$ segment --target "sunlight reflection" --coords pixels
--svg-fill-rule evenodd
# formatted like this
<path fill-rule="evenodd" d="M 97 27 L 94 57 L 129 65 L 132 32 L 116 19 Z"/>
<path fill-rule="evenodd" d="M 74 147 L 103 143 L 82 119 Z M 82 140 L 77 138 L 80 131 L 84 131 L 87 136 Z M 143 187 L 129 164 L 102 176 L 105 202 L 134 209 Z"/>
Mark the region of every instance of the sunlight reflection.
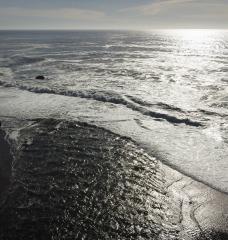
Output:
<path fill-rule="evenodd" d="M 223 32 L 219 30 L 207 29 L 180 29 L 178 30 L 170 30 L 169 29 L 168 34 L 176 39 L 180 48 L 183 50 L 187 50 L 196 52 L 201 53 L 205 53 L 207 52 L 208 54 L 213 53 L 220 49 L 221 45 L 221 41 L 219 42 L 216 40 L 221 39 Z"/>
<path fill-rule="evenodd" d="M 215 35 L 220 35 L 222 32 L 220 30 L 208 29 L 177 29 L 173 30 L 168 30 L 167 32 L 172 34 L 176 34 L 174 35 L 179 36 L 185 40 L 188 40 L 201 41 L 205 40 Z"/>
<path fill-rule="evenodd" d="M 224 31 L 219 30 L 205 29 L 174 29 L 172 30 L 163 30 L 159 36 L 162 36 L 164 42 L 169 42 L 171 47 L 169 49 L 170 51 L 165 54 L 165 63 L 167 70 L 168 68 L 167 66 L 169 62 L 169 69 L 172 69 L 172 78 L 175 84 L 187 85 L 192 87 L 196 84 L 198 89 L 199 86 L 203 87 L 208 86 L 219 78 L 220 72 L 217 70 L 221 68 L 220 56 L 223 56 L 226 43 L 224 39 Z"/>

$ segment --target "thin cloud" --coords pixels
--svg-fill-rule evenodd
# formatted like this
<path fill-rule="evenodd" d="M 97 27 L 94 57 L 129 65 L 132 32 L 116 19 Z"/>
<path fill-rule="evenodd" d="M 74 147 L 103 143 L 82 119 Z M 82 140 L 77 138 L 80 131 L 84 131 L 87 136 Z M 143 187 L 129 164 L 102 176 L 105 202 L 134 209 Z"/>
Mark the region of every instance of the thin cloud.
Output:
<path fill-rule="evenodd" d="M 186 28 L 184 27 L 191 28 L 227 28 L 228 16 L 228 3 L 223 0 L 216 0 L 218 1 L 210 0 L 165 0 L 163 1 L 156 1 L 149 4 L 139 5 L 134 7 L 122 9 L 121 12 L 125 15 L 134 15 L 138 19 L 143 19 L 142 21 L 149 23 L 156 27 L 173 28 Z"/>
<path fill-rule="evenodd" d="M 182 10 L 186 13 L 188 13 L 192 15 L 196 15 L 195 12 L 200 12 L 201 10 L 202 15 L 206 13 L 214 15 L 217 14 L 219 18 L 219 14 L 225 14 L 228 16 L 227 12 L 228 8 L 228 3 L 225 2 L 221 0 L 217 0 L 216 2 L 211 0 L 159 0 L 161 1 L 156 1 L 148 4 L 140 5 L 133 7 L 126 8 L 119 11 L 123 13 L 132 12 L 147 16 L 151 16 L 158 15 L 163 12 L 167 12 L 171 11 L 171 12 L 175 13 L 175 15 L 181 14 Z"/>
<path fill-rule="evenodd" d="M 0 10 L 0 14 L 1 16 L 10 17 L 14 16 L 15 17 L 35 17 L 44 18 L 61 19 L 82 20 L 95 20 L 100 19 L 105 17 L 105 13 L 100 11 L 84 9 L 76 8 L 69 8 L 49 9 L 38 9 L 18 8 L 1 8 Z"/>
<path fill-rule="evenodd" d="M 151 4 L 142 4 L 144 1 L 139 5 L 131 5 L 127 8 L 121 9 L 122 4 L 118 5 L 119 10 L 113 10 L 111 6 L 103 11 L 96 8 L 91 8 L 85 9 L 79 6 L 75 8 L 59 8 L 55 7 L 54 9 L 28 8 L 20 6 L 12 8 L 0 8 L 0 28 L 4 29 L 11 28 L 17 28 L 22 29 L 27 28 L 31 29 L 40 28 L 55 28 L 67 29 L 71 28 L 84 29 L 143 29 L 166 28 L 227 28 L 228 16 L 228 5 L 227 0 L 158 0 L 155 1 L 151 0 Z"/>
<path fill-rule="evenodd" d="M 120 12 L 137 12 L 144 15 L 155 15 L 162 11 L 164 9 L 168 9 L 166 8 L 172 7 L 176 5 L 184 4 L 190 2 L 194 2 L 197 0 L 166 0 L 162 1 L 159 1 L 153 2 L 149 4 L 139 5 L 139 6 L 127 8 L 120 10 Z"/>

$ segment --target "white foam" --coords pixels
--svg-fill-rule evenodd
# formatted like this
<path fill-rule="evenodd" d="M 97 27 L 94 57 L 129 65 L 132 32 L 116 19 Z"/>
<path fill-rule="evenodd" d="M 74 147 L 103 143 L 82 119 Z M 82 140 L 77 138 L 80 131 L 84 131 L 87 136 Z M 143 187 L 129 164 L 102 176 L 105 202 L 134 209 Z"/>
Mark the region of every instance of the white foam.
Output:
<path fill-rule="evenodd" d="M 48 118 L 53 117 L 57 118 L 72 119 L 88 122 L 108 129 L 121 135 L 129 136 L 138 142 L 153 155 L 185 173 L 210 184 L 215 187 L 228 192 L 228 177 L 227 172 L 228 168 L 226 160 L 228 155 L 228 149 L 226 144 L 218 138 L 216 134 L 209 134 L 212 130 L 214 126 L 208 126 L 208 128 L 197 128 L 184 125 L 176 126 L 164 121 L 153 121 L 150 117 L 142 115 L 141 113 L 128 108 L 123 105 L 117 105 L 107 102 L 101 102 L 91 99 L 84 99 L 76 97 L 60 96 L 49 94 L 37 94 L 12 88 L 8 88 L 0 87 L 0 94 L 2 101 L 0 101 L 0 113 L 8 116 L 22 119 L 41 118 Z M 17 133 L 12 137 L 17 137 Z"/>

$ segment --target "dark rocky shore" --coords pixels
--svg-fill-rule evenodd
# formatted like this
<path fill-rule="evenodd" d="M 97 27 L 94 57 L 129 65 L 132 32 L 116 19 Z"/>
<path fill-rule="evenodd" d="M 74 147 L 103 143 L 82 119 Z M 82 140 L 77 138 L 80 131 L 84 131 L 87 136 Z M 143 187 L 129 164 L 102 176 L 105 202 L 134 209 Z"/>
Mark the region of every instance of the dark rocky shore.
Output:
<path fill-rule="evenodd" d="M 228 196 L 191 179 L 165 166 L 155 159 L 149 156 L 133 142 L 127 138 L 121 137 L 106 130 L 83 123 L 68 122 L 54 119 L 37 119 L 31 121 L 30 125 L 21 129 L 16 140 L 12 141 L 10 145 L 5 141 L 5 133 L 0 129 L 0 192 L 1 196 L 0 217 L 0 240 L 41 239 L 127 239 L 148 239 L 167 240 L 210 239 L 223 240 L 228 239 Z"/>

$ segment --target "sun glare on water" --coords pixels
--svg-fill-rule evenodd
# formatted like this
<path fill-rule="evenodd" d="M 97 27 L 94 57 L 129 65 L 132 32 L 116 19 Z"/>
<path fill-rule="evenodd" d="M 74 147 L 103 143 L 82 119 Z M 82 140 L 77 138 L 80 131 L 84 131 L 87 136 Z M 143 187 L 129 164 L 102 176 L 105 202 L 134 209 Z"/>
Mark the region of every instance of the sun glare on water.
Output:
<path fill-rule="evenodd" d="M 193 50 L 205 50 L 209 51 L 220 48 L 216 40 L 223 35 L 223 31 L 219 30 L 209 29 L 179 29 L 177 30 L 168 30 L 167 33 L 172 36 L 176 38 L 180 41 L 187 47 Z"/>
<path fill-rule="evenodd" d="M 220 30 L 212 29 L 174 29 L 172 30 L 168 30 L 164 31 L 165 35 L 172 39 L 174 43 L 180 51 L 188 53 L 192 55 L 193 54 L 202 55 L 215 54 L 215 53 L 220 51 L 221 48 L 223 48 L 221 39 L 223 38 L 224 31 Z"/>
<path fill-rule="evenodd" d="M 220 32 L 219 30 L 205 29 L 177 29 L 173 30 L 168 30 L 169 33 L 172 33 L 177 35 L 181 37 L 186 40 L 202 40 L 207 38 L 215 34 L 219 34 Z"/>
<path fill-rule="evenodd" d="M 175 82 L 186 81 L 186 76 L 192 76 L 187 79 L 194 79 L 197 75 L 197 82 L 205 86 L 214 82 L 217 78 L 213 74 L 209 75 L 208 72 L 215 72 L 215 70 L 219 68 L 219 62 L 213 60 L 219 56 L 223 56 L 226 42 L 224 37 L 226 33 L 222 30 L 202 29 L 175 29 L 171 30 L 163 30 L 158 34 L 164 43 L 164 47 L 168 42 L 170 47 L 166 55 L 166 64 L 170 64 L 171 68 L 173 69 L 173 73 L 175 73 Z M 190 83 L 194 86 L 194 80 Z M 205 74 L 208 76 L 205 78 Z"/>

